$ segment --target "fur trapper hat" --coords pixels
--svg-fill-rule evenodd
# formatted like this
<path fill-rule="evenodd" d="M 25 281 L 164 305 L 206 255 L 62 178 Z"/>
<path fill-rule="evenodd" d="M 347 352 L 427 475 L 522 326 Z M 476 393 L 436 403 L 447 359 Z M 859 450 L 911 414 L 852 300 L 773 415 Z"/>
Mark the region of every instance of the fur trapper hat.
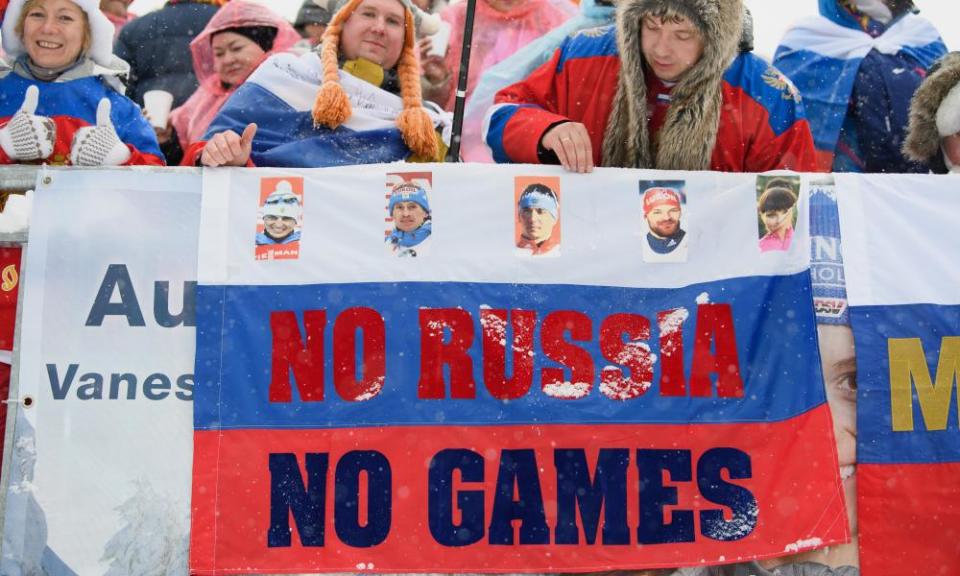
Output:
<path fill-rule="evenodd" d="M 86 55 L 99 65 L 109 68 L 115 66 L 114 56 L 112 50 L 115 27 L 100 10 L 98 0 L 72 0 L 78 7 L 86 13 L 90 29 L 91 40 L 90 47 Z M 26 52 L 20 37 L 15 30 L 26 0 L 10 0 L 3 18 L 2 31 L 2 44 L 4 50 L 13 60 Z"/>
<path fill-rule="evenodd" d="M 617 91 L 605 133 L 602 152 L 602 165 L 608 167 L 648 168 L 686 170 L 705 170 L 709 168 L 718 130 L 722 104 L 722 76 L 738 51 L 744 17 L 743 0 L 620 0 L 616 6 L 617 41 L 621 62 Z M 662 17 L 682 16 L 700 31 L 704 44 L 703 55 L 697 63 L 681 77 L 672 90 L 672 101 L 655 146 L 649 135 L 647 120 L 647 100 L 641 39 L 643 27 L 642 20 L 647 15 Z"/>
<path fill-rule="evenodd" d="M 414 17 L 409 1 L 397 0 L 404 7 L 405 19 L 404 43 L 397 66 L 403 110 L 397 118 L 396 123 L 408 148 L 421 157 L 435 158 L 438 154 L 438 145 L 432 120 L 423 106 L 420 78 L 420 66 L 416 42 Z M 339 81 L 339 53 L 340 35 L 344 24 L 363 0 L 348 0 L 333 16 L 323 36 L 320 52 L 322 71 L 322 83 L 313 107 L 313 118 L 316 125 L 336 129 L 353 114 L 348 96 Z"/>
<path fill-rule="evenodd" d="M 910 159 L 932 165 L 936 164 L 941 155 L 941 137 L 960 132 L 960 52 L 951 52 L 943 57 L 931 70 L 929 74 L 915 93 L 911 104 L 909 124 L 903 150 L 905 155 Z"/>

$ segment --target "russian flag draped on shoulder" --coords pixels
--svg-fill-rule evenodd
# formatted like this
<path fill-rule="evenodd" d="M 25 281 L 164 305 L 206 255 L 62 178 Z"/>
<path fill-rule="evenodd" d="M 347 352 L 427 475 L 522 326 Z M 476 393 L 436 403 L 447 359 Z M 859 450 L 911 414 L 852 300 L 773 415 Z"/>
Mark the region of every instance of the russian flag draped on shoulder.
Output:
<path fill-rule="evenodd" d="M 960 474 L 960 394 L 955 389 L 960 379 L 960 273 L 957 266 L 960 238 L 956 233 L 955 216 L 960 210 L 955 178 L 888 177 L 837 175 L 837 180 L 846 285 L 857 355 L 858 503 L 861 563 L 864 574 L 883 575 L 960 574 L 960 501 L 957 497 Z"/>
<path fill-rule="evenodd" d="M 253 144 L 251 159 L 254 165 L 288 167 L 320 167 L 392 162 L 408 159 L 413 154 L 404 142 L 395 120 L 403 110 L 403 101 L 401 97 L 341 70 L 339 74 L 340 82 L 349 97 L 353 112 L 349 119 L 335 130 L 315 126 L 311 110 L 322 80 L 322 68 L 317 53 L 311 52 L 298 57 L 291 54 L 278 54 L 265 61 L 235 92 L 211 123 L 204 140 L 224 130 L 233 130 L 239 135 L 249 123 L 256 123 L 258 128 Z M 448 130 L 449 117 L 429 102 L 424 102 L 438 131 Z"/>
<path fill-rule="evenodd" d="M 615 570 L 714 564 L 787 554 L 849 540 L 831 421 L 821 380 L 811 288 L 807 198 L 801 193 L 785 245 L 762 252 L 756 200 L 765 175 L 599 170 L 587 180 L 545 167 L 422 165 L 417 173 L 395 173 L 396 164 L 319 170 L 225 170 L 205 172 L 199 265 L 191 573 L 200 574 L 332 572 L 498 572 Z M 391 251 L 389 229 L 409 229 L 430 224 L 429 249 Z M 293 233 L 300 232 L 296 248 L 280 244 L 264 259 L 255 243 L 259 231 L 274 236 Z M 774 177 L 782 196 L 806 188 L 806 177 Z M 654 231 L 678 239 L 652 254 Z M 279 230 L 271 216 L 288 215 L 291 228 Z M 531 252 L 529 242 L 552 248 Z"/>
<path fill-rule="evenodd" d="M 874 50 L 884 55 L 903 55 L 924 71 L 946 52 L 946 48 L 938 32 L 928 20 L 912 13 L 904 14 L 882 30 L 867 31 L 837 0 L 820 0 L 820 15 L 802 19 L 787 32 L 776 52 L 773 65 L 791 79 L 802 95 L 807 117 L 810 122 L 822 170 L 830 171 L 833 166 L 834 155 L 850 102 L 850 98 L 864 59 Z"/>

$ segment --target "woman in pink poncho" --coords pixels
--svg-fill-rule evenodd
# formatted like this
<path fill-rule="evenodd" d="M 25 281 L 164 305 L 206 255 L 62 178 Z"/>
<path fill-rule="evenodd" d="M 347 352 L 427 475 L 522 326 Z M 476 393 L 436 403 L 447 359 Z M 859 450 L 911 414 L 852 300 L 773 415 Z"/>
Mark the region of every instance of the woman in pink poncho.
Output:
<path fill-rule="evenodd" d="M 290 49 L 300 40 L 300 36 L 288 22 L 265 6 L 244 0 L 235 0 L 228 3 L 215 14 L 206 27 L 191 43 L 194 68 L 200 86 L 186 102 L 171 113 L 172 130 L 157 135 L 170 164 L 178 163 L 183 151 L 192 143 L 202 139 L 209 125 L 227 99 L 266 58 L 275 53 Z"/>
<path fill-rule="evenodd" d="M 576 13 L 576 6 L 567 0 L 477 0 L 472 40 L 467 90 L 468 98 L 484 71 L 564 22 Z M 457 77 L 460 64 L 467 2 L 461 2 L 448 6 L 441 14 L 441 18 L 451 25 L 452 30 L 445 58 L 432 57 L 424 58 L 425 98 L 440 104 L 448 111 L 452 111 L 454 107 Z M 471 149 L 477 146 L 484 147 L 481 141 L 469 141 L 465 138 L 462 146 L 464 159 L 471 160 Z"/>

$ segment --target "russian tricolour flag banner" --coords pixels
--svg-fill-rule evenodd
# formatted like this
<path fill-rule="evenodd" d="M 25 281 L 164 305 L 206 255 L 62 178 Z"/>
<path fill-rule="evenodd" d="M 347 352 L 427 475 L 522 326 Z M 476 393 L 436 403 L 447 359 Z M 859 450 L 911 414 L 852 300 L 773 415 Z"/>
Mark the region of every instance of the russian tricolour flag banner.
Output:
<path fill-rule="evenodd" d="M 858 393 L 858 449 L 857 494 L 862 570 L 868 575 L 960 574 L 960 421 L 958 415 L 960 368 L 960 241 L 955 222 L 960 210 L 957 179 L 908 176 L 858 177 L 837 175 L 837 182 L 844 261 L 851 320 L 856 344 Z"/>
<path fill-rule="evenodd" d="M 535 166 L 417 166 L 418 173 L 383 165 L 306 171 L 253 169 L 205 171 L 197 307 L 198 333 L 191 571 L 198 574 L 338 572 L 514 572 L 581 571 L 718 564 L 793 553 L 850 539 L 831 424 L 821 379 L 810 279 L 806 182 L 797 177 L 601 170 L 587 177 Z"/>

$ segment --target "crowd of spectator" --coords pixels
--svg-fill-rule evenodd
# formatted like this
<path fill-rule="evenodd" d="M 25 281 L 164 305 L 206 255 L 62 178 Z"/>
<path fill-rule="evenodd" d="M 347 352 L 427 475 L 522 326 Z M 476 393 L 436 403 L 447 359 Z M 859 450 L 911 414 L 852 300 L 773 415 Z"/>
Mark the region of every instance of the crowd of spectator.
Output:
<path fill-rule="evenodd" d="M 431 0 L 305 0 L 292 25 L 264 5 L 244 0 L 172 0 L 140 18 L 127 10 L 131 0 L 2 0 L 4 58 L 0 67 L 0 161 L 90 165 L 142 164 L 324 166 L 391 161 L 442 161 L 449 145 L 456 97 L 466 99 L 459 160 L 560 164 L 569 170 L 589 173 L 595 166 L 759 172 L 769 170 L 920 173 L 958 170 L 960 158 L 956 56 L 950 58 L 937 30 L 910 0 L 818 0 L 819 15 L 798 21 L 786 34 L 771 65 L 752 53 L 752 18 L 740 0 L 583 0 L 579 8 L 569 0 L 478 0 L 472 19 L 473 39 L 465 92 L 457 92 L 468 3 Z M 172 95 L 170 119 L 143 117 L 144 94 L 158 89 Z"/>

